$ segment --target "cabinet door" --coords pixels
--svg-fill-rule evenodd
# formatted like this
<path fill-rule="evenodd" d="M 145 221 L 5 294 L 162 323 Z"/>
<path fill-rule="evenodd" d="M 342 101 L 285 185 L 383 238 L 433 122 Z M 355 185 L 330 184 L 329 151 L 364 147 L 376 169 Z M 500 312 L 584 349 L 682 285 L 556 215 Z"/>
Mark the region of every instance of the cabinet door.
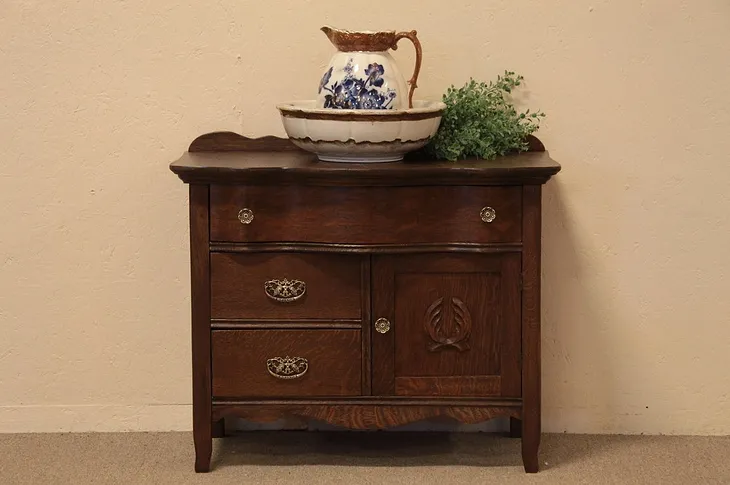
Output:
<path fill-rule="evenodd" d="M 484 396 L 519 397 L 521 392 L 520 357 L 521 353 L 520 254 L 514 252 L 495 254 L 449 254 L 445 253 L 403 256 L 376 256 L 373 261 L 373 280 L 372 387 L 374 395 L 418 396 Z"/>

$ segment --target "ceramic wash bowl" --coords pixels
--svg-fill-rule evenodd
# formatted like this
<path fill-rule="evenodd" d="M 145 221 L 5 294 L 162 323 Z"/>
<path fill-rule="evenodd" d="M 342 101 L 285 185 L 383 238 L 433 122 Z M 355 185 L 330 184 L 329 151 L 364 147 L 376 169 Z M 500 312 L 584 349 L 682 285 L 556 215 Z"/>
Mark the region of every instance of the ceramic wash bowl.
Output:
<path fill-rule="evenodd" d="M 438 130 L 445 104 L 439 101 L 413 101 L 413 109 L 340 109 L 318 108 L 316 99 L 281 104 L 277 106 L 286 132 L 289 138 L 296 146 L 316 154 L 320 160 L 331 162 L 389 162 L 402 160 L 405 154 L 423 147 Z"/>

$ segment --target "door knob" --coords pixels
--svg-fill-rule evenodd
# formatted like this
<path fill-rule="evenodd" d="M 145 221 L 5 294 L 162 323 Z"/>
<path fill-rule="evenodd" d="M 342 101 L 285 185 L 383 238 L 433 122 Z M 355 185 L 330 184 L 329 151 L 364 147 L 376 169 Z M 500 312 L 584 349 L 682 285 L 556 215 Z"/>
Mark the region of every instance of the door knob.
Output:
<path fill-rule="evenodd" d="M 496 218 L 496 211 L 491 207 L 488 206 L 483 208 L 480 212 L 480 217 L 482 221 L 486 223 L 490 223 L 494 221 Z"/>
<path fill-rule="evenodd" d="M 239 221 L 243 224 L 249 224 L 253 221 L 254 217 L 253 211 L 248 208 L 244 208 L 239 211 L 238 216 Z"/>
<path fill-rule="evenodd" d="M 375 330 L 379 333 L 383 334 L 387 333 L 390 329 L 391 328 L 391 324 L 388 319 L 382 318 L 380 318 L 376 320 L 375 325 Z"/>

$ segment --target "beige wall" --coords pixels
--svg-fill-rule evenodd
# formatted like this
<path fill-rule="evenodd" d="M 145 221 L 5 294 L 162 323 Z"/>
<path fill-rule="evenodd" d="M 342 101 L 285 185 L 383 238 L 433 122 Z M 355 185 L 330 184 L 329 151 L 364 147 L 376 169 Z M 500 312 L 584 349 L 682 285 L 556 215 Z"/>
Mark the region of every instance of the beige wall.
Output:
<path fill-rule="evenodd" d="M 507 68 L 525 75 L 528 86 L 521 92 L 528 105 L 549 114 L 539 135 L 564 169 L 544 190 L 544 427 L 547 431 L 730 434 L 730 302 L 730 228 L 728 187 L 730 183 L 730 5 L 726 0 L 474 1 L 371 1 L 361 9 L 339 1 L 74 1 L 6 0 L 0 3 L 0 340 L 0 431 L 188 429 L 190 424 L 189 290 L 186 189 L 166 167 L 195 136 L 207 131 L 230 130 L 250 135 L 283 134 L 274 103 L 312 97 L 333 48 L 318 28 L 325 23 L 355 29 L 418 29 L 426 53 L 418 97 L 436 99 L 450 83 L 462 84 L 468 76 L 489 80 Z M 407 72 L 414 56 L 406 43 L 396 54 Z"/>

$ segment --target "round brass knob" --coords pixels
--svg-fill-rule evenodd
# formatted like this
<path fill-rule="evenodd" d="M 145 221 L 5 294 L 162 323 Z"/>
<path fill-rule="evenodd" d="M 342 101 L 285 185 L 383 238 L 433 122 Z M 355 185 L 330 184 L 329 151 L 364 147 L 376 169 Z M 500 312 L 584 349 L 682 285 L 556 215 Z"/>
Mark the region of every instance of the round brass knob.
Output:
<path fill-rule="evenodd" d="M 384 334 L 388 332 L 390 330 L 391 326 L 390 321 L 384 318 L 380 318 L 376 320 L 375 325 L 375 330 L 379 333 Z"/>
<path fill-rule="evenodd" d="M 483 208 L 480 212 L 480 216 L 482 221 L 486 223 L 490 223 L 494 221 L 496 217 L 496 211 L 491 207 L 488 206 Z"/>
<path fill-rule="evenodd" d="M 239 210 L 238 217 L 239 221 L 243 224 L 249 224 L 253 221 L 254 217 L 253 211 L 247 208 L 246 208 Z"/>

